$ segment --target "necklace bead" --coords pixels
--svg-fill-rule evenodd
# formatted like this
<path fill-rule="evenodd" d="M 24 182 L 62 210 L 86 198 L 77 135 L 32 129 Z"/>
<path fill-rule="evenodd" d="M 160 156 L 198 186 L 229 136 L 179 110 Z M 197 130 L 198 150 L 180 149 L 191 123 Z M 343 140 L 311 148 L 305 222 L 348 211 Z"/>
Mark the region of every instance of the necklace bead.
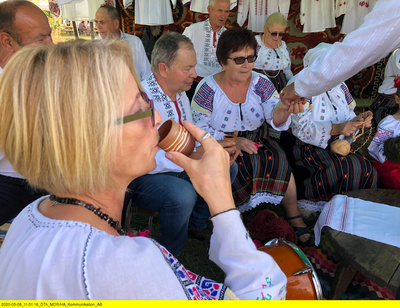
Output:
<path fill-rule="evenodd" d="M 57 196 L 53 195 L 50 195 L 50 201 L 52 201 L 53 205 L 62 204 L 68 204 L 81 206 L 89 210 L 99 217 L 100 218 L 104 220 L 112 227 L 121 235 L 126 235 L 125 229 L 124 231 L 122 227 L 122 226 L 119 225 L 120 221 L 115 221 L 110 217 L 106 214 L 102 212 L 100 208 L 95 208 L 93 204 L 88 204 L 80 200 L 72 198 L 61 198 Z"/>

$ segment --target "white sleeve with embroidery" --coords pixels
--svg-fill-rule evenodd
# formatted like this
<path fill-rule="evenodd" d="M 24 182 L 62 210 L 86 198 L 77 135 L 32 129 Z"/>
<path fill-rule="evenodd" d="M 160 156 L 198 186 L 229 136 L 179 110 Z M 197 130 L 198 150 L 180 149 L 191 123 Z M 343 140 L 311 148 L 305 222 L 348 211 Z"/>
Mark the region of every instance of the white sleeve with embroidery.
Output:
<path fill-rule="evenodd" d="M 292 121 L 290 126 L 292 131 L 292 134 L 302 141 L 308 144 L 313 145 L 325 149 L 328 145 L 331 135 L 332 126 L 331 122 L 318 121 L 311 105 L 308 102 L 304 107 L 304 112 L 297 115 L 293 114 L 291 116 Z"/>
<path fill-rule="evenodd" d="M 286 287 L 287 279 L 285 275 L 270 255 L 264 252 L 257 250 L 240 219 L 240 212 L 233 210 L 213 217 L 212 220 L 214 228 L 210 243 L 210 249 L 209 253 L 210 259 L 218 265 L 226 274 L 225 285 L 229 287 L 239 299 L 246 300 L 256 300 L 269 299 L 274 300 L 285 299 L 286 295 Z"/>

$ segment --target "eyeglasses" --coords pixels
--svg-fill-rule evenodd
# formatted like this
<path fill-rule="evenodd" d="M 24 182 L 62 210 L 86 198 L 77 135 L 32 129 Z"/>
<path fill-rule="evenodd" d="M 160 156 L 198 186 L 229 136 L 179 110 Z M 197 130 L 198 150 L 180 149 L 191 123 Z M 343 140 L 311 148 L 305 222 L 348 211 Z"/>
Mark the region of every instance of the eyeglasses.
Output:
<path fill-rule="evenodd" d="M 248 62 L 249 63 L 254 63 L 256 61 L 257 57 L 257 55 L 251 55 L 247 57 L 235 57 L 237 58 L 228 57 L 228 59 L 234 60 L 235 64 L 240 65 L 244 63 L 246 59 Z"/>
<path fill-rule="evenodd" d="M 267 27 L 267 31 L 271 34 L 270 35 L 275 37 L 279 35 L 279 37 L 283 38 L 282 37 L 284 36 L 285 32 L 270 32 L 270 31 Z"/>
<path fill-rule="evenodd" d="M 148 117 L 152 117 L 151 118 L 153 128 L 155 126 L 154 105 L 153 100 L 149 99 L 146 94 L 145 92 L 141 91 L 140 94 L 144 101 L 150 105 L 150 108 L 142 112 L 134 113 L 136 114 L 129 115 L 117 120 L 115 124 L 124 124 L 130 122 Z"/>

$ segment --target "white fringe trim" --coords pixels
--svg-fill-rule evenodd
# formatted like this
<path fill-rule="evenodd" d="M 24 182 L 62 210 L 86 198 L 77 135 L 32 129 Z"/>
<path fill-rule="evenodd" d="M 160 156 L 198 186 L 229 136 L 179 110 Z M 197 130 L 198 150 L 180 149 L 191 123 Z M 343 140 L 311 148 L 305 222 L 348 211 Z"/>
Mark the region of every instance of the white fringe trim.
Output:
<path fill-rule="evenodd" d="M 315 212 L 321 212 L 326 204 L 329 202 L 325 201 L 321 201 L 315 202 L 309 200 L 301 199 L 303 200 L 298 200 L 297 203 L 299 208 L 309 210 Z"/>
<path fill-rule="evenodd" d="M 257 193 L 256 195 L 252 195 L 249 200 L 249 201 L 242 205 L 238 207 L 239 211 L 242 213 L 248 210 L 250 210 L 258 206 L 259 204 L 264 203 L 271 203 L 275 205 L 280 205 L 282 198 L 283 200 L 283 196 L 279 196 L 268 193 Z"/>

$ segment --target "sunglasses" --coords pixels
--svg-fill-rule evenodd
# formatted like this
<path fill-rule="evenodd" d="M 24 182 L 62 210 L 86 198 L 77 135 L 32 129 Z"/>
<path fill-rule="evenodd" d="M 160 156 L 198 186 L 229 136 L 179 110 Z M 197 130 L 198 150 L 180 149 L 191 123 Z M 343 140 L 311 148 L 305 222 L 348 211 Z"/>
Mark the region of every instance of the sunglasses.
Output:
<path fill-rule="evenodd" d="M 285 33 L 283 32 L 270 32 L 268 28 L 267 29 L 271 36 L 275 37 L 279 35 L 279 37 L 283 38 L 281 37 L 283 37 Z"/>
<path fill-rule="evenodd" d="M 239 65 L 243 64 L 247 59 L 248 63 L 254 63 L 256 61 L 257 57 L 257 55 L 251 55 L 247 57 L 235 57 L 237 58 L 228 57 L 228 59 L 234 60 L 235 64 Z"/>
<path fill-rule="evenodd" d="M 144 91 L 140 91 L 140 94 L 144 101 L 149 104 L 150 108 L 142 112 L 134 113 L 136 114 L 129 115 L 117 120 L 115 124 L 123 124 L 131 122 L 137 120 L 149 117 L 151 117 L 152 124 L 153 128 L 155 126 L 154 105 L 153 100 L 149 99 Z"/>

